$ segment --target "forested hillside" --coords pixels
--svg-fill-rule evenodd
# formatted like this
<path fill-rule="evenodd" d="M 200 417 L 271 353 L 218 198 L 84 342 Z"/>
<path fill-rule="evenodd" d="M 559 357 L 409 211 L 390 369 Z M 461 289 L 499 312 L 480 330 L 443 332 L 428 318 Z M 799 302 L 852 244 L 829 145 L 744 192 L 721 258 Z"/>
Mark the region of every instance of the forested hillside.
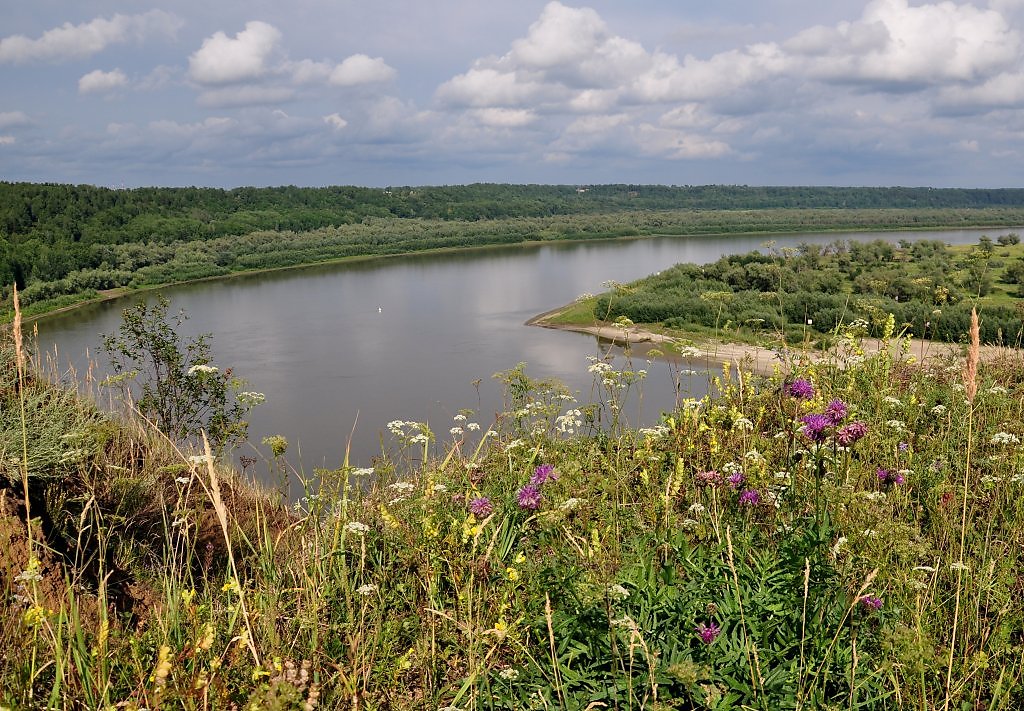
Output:
<path fill-rule="evenodd" d="M 94 295 L 98 290 L 151 285 L 216 276 L 244 270 L 288 266 L 359 256 L 382 255 L 436 248 L 648 234 L 696 234 L 857 229 L 904 229 L 953 226 L 1012 226 L 1024 223 L 1024 189 L 976 190 L 913 188 L 852 188 L 605 185 L 601 186 L 479 185 L 379 189 L 358 187 L 213 189 L 207 188 L 143 188 L 128 190 L 53 184 L 0 183 L 0 298 L 6 299 L 12 283 L 24 292 L 24 304 L 39 312 Z"/>

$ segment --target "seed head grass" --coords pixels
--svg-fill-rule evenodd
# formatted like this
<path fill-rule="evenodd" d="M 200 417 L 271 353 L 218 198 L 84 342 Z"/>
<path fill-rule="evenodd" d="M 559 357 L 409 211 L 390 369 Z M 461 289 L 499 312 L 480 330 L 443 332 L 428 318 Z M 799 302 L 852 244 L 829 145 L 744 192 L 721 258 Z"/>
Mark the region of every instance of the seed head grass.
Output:
<path fill-rule="evenodd" d="M 682 403 L 655 426 L 632 428 L 610 382 L 642 387 L 632 367 L 595 369 L 599 402 L 583 405 L 550 382 L 532 380 L 522 365 L 505 374 L 508 406 L 483 433 L 465 425 L 446 442 L 424 423 L 394 422 L 372 467 L 354 468 L 343 454 L 338 468 L 288 474 L 300 491 L 289 501 L 245 478 L 229 457 L 181 449 L 144 422 L 106 412 L 30 371 L 19 384 L 16 348 L 10 338 L 0 350 L 0 412 L 20 414 L 4 420 L 0 508 L 0 705 L 12 708 L 538 709 L 799 708 L 1022 708 L 1024 489 L 1019 359 L 977 363 L 967 382 L 962 359 L 911 365 L 885 351 L 855 359 L 781 364 L 777 376 L 761 377 L 731 368 L 713 376 L 715 396 Z M 273 481 L 285 464 L 274 452 L 241 468 Z"/>

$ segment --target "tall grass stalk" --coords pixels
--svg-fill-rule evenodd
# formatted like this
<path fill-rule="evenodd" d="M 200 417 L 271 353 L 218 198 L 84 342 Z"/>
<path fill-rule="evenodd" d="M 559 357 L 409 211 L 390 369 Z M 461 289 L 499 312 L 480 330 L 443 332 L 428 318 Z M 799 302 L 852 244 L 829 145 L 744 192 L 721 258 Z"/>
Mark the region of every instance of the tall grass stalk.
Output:
<path fill-rule="evenodd" d="M 975 401 L 978 388 L 978 367 L 980 359 L 980 327 L 976 309 L 972 309 L 969 336 L 970 340 L 964 373 L 964 385 L 968 405 L 967 420 L 967 444 L 964 456 L 964 473 L 962 483 L 962 497 L 959 544 L 959 555 L 956 567 L 956 587 L 954 613 L 950 638 L 948 663 L 945 684 L 944 711 L 948 711 L 951 700 L 951 686 L 955 652 L 957 644 L 964 570 L 965 563 L 968 501 L 970 481 Z"/>

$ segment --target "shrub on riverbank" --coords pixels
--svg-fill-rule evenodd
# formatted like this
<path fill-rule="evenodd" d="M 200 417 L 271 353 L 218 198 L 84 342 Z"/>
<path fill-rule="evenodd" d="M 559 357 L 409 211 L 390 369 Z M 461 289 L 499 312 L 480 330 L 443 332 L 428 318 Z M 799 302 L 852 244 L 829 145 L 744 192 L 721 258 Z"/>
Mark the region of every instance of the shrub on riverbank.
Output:
<path fill-rule="evenodd" d="M 238 477 L 204 459 L 181 456 L 158 437 L 33 384 L 4 379 L 4 410 L 42 416 L 46 391 L 66 409 L 50 415 L 86 433 L 89 445 L 53 434 L 61 450 L 84 449 L 30 482 L 35 545 L 23 535 L 18 445 L 3 453 L 11 477 L 0 495 L 0 535 L 8 536 L 0 582 L 6 600 L 0 619 L 0 700 L 14 707 L 475 708 L 859 708 L 1020 707 L 1022 697 L 1022 487 L 1021 362 L 1014 352 L 965 382 L 961 363 L 909 366 L 887 353 L 865 358 L 851 339 L 842 360 L 795 366 L 792 376 L 758 377 L 726 370 L 716 378 L 714 399 L 684 400 L 654 428 L 632 429 L 619 408 L 623 391 L 643 387 L 643 369 L 591 363 L 600 398 L 579 404 L 555 384 L 533 381 L 521 366 L 502 375 L 509 394 L 505 411 L 490 428 L 467 412 L 433 431 L 423 423 L 391 422 L 388 453 L 371 469 L 317 471 L 317 483 L 288 512 L 236 483 Z M 5 348 L 3 372 L 11 372 L 12 353 Z"/>

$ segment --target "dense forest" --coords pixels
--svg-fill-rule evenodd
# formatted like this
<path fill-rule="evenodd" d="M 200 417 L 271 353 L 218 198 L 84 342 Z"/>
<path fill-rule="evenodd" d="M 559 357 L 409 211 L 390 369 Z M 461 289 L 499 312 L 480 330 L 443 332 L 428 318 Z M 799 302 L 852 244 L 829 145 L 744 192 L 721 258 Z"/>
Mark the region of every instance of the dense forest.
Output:
<path fill-rule="evenodd" d="M 478 185 L 379 189 L 358 187 L 213 189 L 207 188 L 144 188 L 125 190 L 54 184 L 0 183 L 0 299 L 8 299 L 11 283 L 23 291 L 23 304 L 35 313 L 95 295 L 98 291 L 220 276 L 239 271 L 290 266 L 361 256 L 384 255 L 423 250 L 559 239 L 579 239 L 652 234 L 712 234 L 857 229 L 906 229 L 953 226 L 1012 226 L 1024 224 L 1024 189 L 978 190 L 914 188 L 855 188 L 604 185 L 600 186 Z"/>
<path fill-rule="evenodd" d="M 956 342 L 967 337 L 972 308 L 979 308 L 982 342 L 1016 343 L 1021 335 L 1024 282 L 1024 250 L 1018 235 L 1009 232 L 995 241 L 985 237 L 975 246 L 959 249 L 934 240 L 860 243 L 839 241 L 827 246 L 805 244 L 798 248 L 726 256 L 707 265 L 681 264 L 598 297 L 594 302 L 594 316 L 605 321 L 626 318 L 635 323 L 656 324 L 672 329 L 712 329 L 750 335 L 787 332 L 790 337 L 801 337 L 808 332 L 828 334 L 857 323 L 863 335 L 880 335 L 894 327 L 912 335 Z"/>

